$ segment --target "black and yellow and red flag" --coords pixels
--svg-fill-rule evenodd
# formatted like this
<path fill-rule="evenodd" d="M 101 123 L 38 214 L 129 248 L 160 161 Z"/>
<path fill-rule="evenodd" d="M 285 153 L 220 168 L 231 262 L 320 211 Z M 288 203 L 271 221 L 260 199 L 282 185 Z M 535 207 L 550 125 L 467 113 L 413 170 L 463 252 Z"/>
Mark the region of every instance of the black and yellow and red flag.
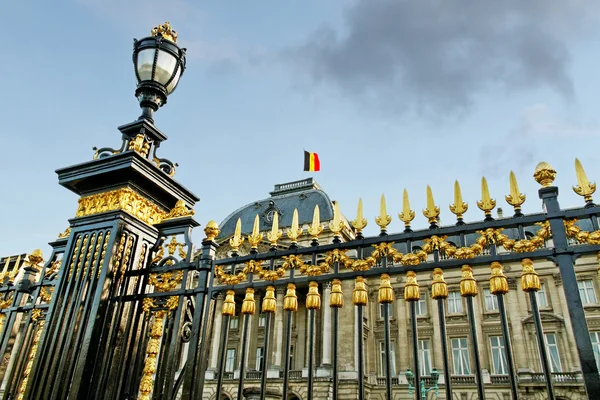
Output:
<path fill-rule="evenodd" d="M 304 151 L 304 171 L 320 171 L 320 162 L 319 157 L 317 153 Z"/>

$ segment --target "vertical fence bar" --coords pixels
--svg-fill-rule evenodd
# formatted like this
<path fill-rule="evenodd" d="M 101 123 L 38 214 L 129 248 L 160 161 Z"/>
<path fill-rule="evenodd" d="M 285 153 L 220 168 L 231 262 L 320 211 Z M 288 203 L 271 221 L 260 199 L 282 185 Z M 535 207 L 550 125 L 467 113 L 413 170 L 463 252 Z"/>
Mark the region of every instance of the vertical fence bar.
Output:
<path fill-rule="evenodd" d="M 508 325 L 507 316 L 504 298 L 505 294 L 509 292 L 508 282 L 506 277 L 503 273 L 502 266 L 499 262 L 491 262 L 490 293 L 497 297 L 500 318 L 508 367 L 510 380 L 512 400 L 518 400 L 517 377 L 514 364 L 511 338 Z M 492 255 L 496 256 L 496 250 L 495 245 L 492 245 L 490 250 Z"/>
<path fill-rule="evenodd" d="M 378 302 L 380 306 L 383 306 L 384 328 L 385 363 L 386 393 L 386 400 L 392 400 L 392 381 L 391 360 L 390 331 L 390 305 L 393 301 L 394 295 L 390 280 L 389 274 L 382 274 L 380 280 L 380 284 L 378 292 Z"/>
<path fill-rule="evenodd" d="M 298 302 L 294 283 L 290 283 L 287 287 L 287 292 L 284 298 L 284 309 L 287 313 L 286 333 L 284 370 L 283 383 L 282 398 L 287 400 L 288 392 L 288 386 L 290 367 L 291 340 L 292 332 L 292 322 L 293 312 L 297 312 Z"/>
<path fill-rule="evenodd" d="M 333 279 L 330 297 L 330 306 L 332 309 L 333 338 L 332 349 L 333 347 L 332 364 L 332 373 L 333 377 L 332 388 L 332 399 L 337 400 L 338 396 L 338 387 L 339 383 L 338 372 L 338 347 L 339 331 L 338 327 L 339 317 L 339 308 L 343 307 L 344 302 L 342 289 L 341 288 L 341 281 L 338 279 Z"/>
<path fill-rule="evenodd" d="M 222 332 L 220 340 L 217 379 L 215 399 L 220 399 L 224 372 L 226 364 L 227 348 L 231 317 L 235 315 L 235 292 L 232 290 L 228 290 L 225 299 L 223 303 L 222 312 L 223 319 Z M 217 338 L 212 339 L 216 340 Z"/>
<path fill-rule="evenodd" d="M 364 352 L 363 337 L 364 333 L 363 320 L 363 307 L 368 303 L 368 294 L 364 280 L 364 277 L 360 276 L 356 277 L 355 288 L 353 291 L 353 303 L 356 308 L 357 317 L 356 324 L 356 329 L 358 336 L 357 348 L 358 356 L 358 400 L 365 400 L 364 374 Z"/>
<path fill-rule="evenodd" d="M 265 315 L 264 339 L 263 350 L 264 353 L 262 358 L 260 367 L 261 369 L 261 377 L 260 400 L 264 400 L 266 393 L 267 373 L 270 336 L 271 318 L 276 309 L 275 286 L 268 286 L 262 304 L 262 311 Z"/>
<path fill-rule="evenodd" d="M 241 311 L 244 316 L 243 327 L 240 366 L 240 373 L 238 387 L 237 399 L 242 400 L 243 396 L 243 387 L 246 370 L 245 362 L 246 363 L 247 350 L 250 319 L 255 312 L 256 304 L 254 297 L 254 288 L 247 288 L 245 298 L 243 302 Z"/>
<path fill-rule="evenodd" d="M 539 197 L 543 200 L 551 230 L 555 257 L 554 261 L 558 265 L 563 283 L 563 287 L 572 327 L 588 398 L 593 399 L 600 398 L 600 377 L 594 354 L 584 310 L 579 293 L 576 274 L 574 268 L 574 254 L 568 243 L 563 218 L 563 213 L 557 200 L 558 188 L 551 185 L 556 172 L 550 168 L 536 169 L 535 178 L 543 186 L 539 191 Z"/>
<path fill-rule="evenodd" d="M 318 290 L 318 283 L 312 280 L 309 284 L 309 289 L 306 300 L 306 307 L 309 313 L 309 326 L 308 371 L 308 388 L 307 399 L 312 400 L 313 398 L 314 363 L 314 349 L 315 311 L 320 309 L 321 305 L 321 299 Z"/>
<path fill-rule="evenodd" d="M 408 302 L 410 308 L 413 352 L 413 364 L 414 369 L 413 373 L 414 379 L 414 387 L 416 395 L 416 399 L 421 399 L 422 391 L 419 363 L 418 340 L 418 331 L 416 313 L 416 302 L 420 300 L 420 288 L 417 282 L 417 277 L 415 271 L 408 271 L 406 275 L 406 281 L 404 295 L 405 302 Z"/>
<path fill-rule="evenodd" d="M 522 268 L 521 280 L 522 290 L 529 293 L 530 301 L 532 309 L 532 316 L 535 324 L 536 334 L 543 372 L 545 377 L 548 394 L 548 399 L 554 399 L 554 392 L 551 371 L 548 359 L 546 345 L 537 299 L 537 292 L 541 287 L 539 277 L 533 266 L 533 263 L 531 259 L 526 258 L 521 261 L 523 269 Z"/>
<path fill-rule="evenodd" d="M 484 386 L 481 368 L 481 362 L 479 352 L 479 348 L 474 308 L 473 297 L 478 294 L 478 290 L 477 283 L 473 276 L 473 272 L 470 265 L 462 265 L 462 278 L 460 282 L 460 292 L 462 297 L 466 297 L 468 309 L 468 315 L 470 328 L 473 353 L 475 364 L 475 372 L 477 379 L 478 398 L 481 400 L 485 400 L 485 395 Z"/>
<path fill-rule="evenodd" d="M 445 317 L 445 300 L 448 296 L 448 288 L 443 276 L 443 270 L 440 268 L 435 268 L 433 272 L 433 277 L 431 297 L 437 300 L 439 324 L 440 324 L 440 332 L 443 362 L 445 391 L 446 393 L 446 399 L 453 400 L 449 358 L 447 340 L 447 333 Z M 437 251 L 433 254 L 437 256 Z"/>

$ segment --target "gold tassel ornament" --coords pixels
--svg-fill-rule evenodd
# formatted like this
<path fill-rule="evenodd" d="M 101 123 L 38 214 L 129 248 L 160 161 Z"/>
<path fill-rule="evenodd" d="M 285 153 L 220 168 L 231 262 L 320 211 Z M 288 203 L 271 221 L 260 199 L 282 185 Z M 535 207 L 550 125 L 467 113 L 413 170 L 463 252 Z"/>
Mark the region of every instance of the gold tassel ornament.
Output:
<path fill-rule="evenodd" d="M 276 306 L 275 287 L 273 286 L 267 286 L 265 296 L 263 299 L 262 306 L 262 312 L 265 313 L 274 313 L 276 310 Z"/>
<path fill-rule="evenodd" d="M 413 271 L 408 271 L 406 275 L 406 282 L 405 286 L 404 297 L 405 301 L 418 301 L 420 298 L 420 288 L 417 279 L 416 273 Z"/>
<path fill-rule="evenodd" d="M 378 291 L 378 302 L 387 304 L 393 302 L 394 298 L 394 294 L 393 289 L 390 282 L 390 274 L 382 274 L 380 278 L 380 285 Z"/>
<path fill-rule="evenodd" d="M 509 291 L 507 279 L 503 272 L 503 268 L 501 263 L 497 262 L 492 262 L 490 268 L 491 266 L 490 288 L 490 292 L 495 295 L 498 294 L 505 294 Z"/>
<path fill-rule="evenodd" d="M 334 307 L 339 308 L 343 307 L 344 303 L 343 293 L 341 287 L 341 280 L 337 279 L 333 279 L 332 282 L 332 286 L 330 296 L 330 307 Z"/>
<path fill-rule="evenodd" d="M 235 299 L 234 301 L 235 292 L 232 290 L 228 290 L 226 294 L 225 301 L 224 299 L 222 310 L 222 315 L 227 316 L 234 316 L 235 314 Z"/>
<path fill-rule="evenodd" d="M 321 299 L 320 295 L 318 291 L 318 283 L 315 281 L 311 281 L 309 284 L 309 290 L 306 299 L 306 308 L 310 310 L 316 310 L 320 309 L 321 305 Z"/>
<path fill-rule="evenodd" d="M 256 310 L 256 302 L 254 296 L 254 289 L 252 288 L 247 288 L 246 291 L 245 297 L 242 304 L 242 311 L 241 309 L 242 314 L 245 314 L 254 315 Z"/>
<path fill-rule="evenodd" d="M 444 278 L 443 271 L 441 268 L 435 268 L 433 272 L 433 276 L 432 289 L 431 297 L 434 299 L 444 299 L 448 297 L 448 287 L 446 282 Z"/>
<path fill-rule="evenodd" d="M 359 305 L 363 306 L 367 305 L 368 301 L 368 294 L 366 286 L 364 277 L 358 276 L 355 281 L 355 288 L 353 292 L 352 300 L 354 305 Z"/>
<path fill-rule="evenodd" d="M 473 271 L 470 265 L 464 264 L 461 269 L 462 273 L 462 278 L 460 282 L 460 292 L 462 297 L 471 296 L 476 296 L 478 293 L 478 288 L 477 283 L 473 275 Z"/>
<path fill-rule="evenodd" d="M 526 258 L 521 261 L 522 266 L 521 283 L 523 291 L 528 292 L 533 291 L 537 291 L 541 289 L 540 279 L 538 273 L 535 271 L 532 259 Z"/>
<path fill-rule="evenodd" d="M 287 291 L 285 296 L 284 299 L 284 310 L 287 311 L 297 311 L 298 306 L 298 302 L 296 292 L 296 287 L 294 284 L 290 283 L 287 287 Z"/>

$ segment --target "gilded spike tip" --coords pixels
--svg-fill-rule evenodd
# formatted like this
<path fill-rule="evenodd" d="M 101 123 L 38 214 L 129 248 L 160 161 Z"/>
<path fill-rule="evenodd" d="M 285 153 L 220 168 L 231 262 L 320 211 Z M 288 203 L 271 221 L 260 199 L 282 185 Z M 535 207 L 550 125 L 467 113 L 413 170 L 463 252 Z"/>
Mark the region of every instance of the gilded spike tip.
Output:
<path fill-rule="evenodd" d="M 410 207 L 409 198 L 408 193 L 406 189 L 404 189 L 403 194 L 403 204 L 402 213 L 398 214 L 399 219 L 405 224 L 405 230 L 409 231 L 412 220 L 415 218 L 415 211 L 411 210 Z"/>
<path fill-rule="evenodd" d="M 522 216 L 521 209 L 521 205 L 525 202 L 526 198 L 525 194 L 520 193 L 516 177 L 513 171 L 511 171 L 509 180 L 510 182 L 510 195 L 505 196 L 507 203 L 514 207 L 515 216 Z"/>
<path fill-rule="evenodd" d="M 271 232 L 267 233 L 267 237 L 269 241 L 270 241 L 272 246 L 277 246 L 277 242 L 282 236 L 282 232 L 283 231 L 279 230 L 278 224 L 279 226 L 278 219 L 278 212 L 275 212 L 273 216 L 273 222 Z"/>
<path fill-rule="evenodd" d="M 462 222 L 463 215 L 468 209 L 468 204 L 465 202 L 463 202 L 460 186 L 458 181 L 456 179 L 454 186 L 454 203 L 449 206 L 451 212 L 456 215 L 459 222 Z"/>
<path fill-rule="evenodd" d="M 375 221 L 377 225 L 381 228 L 382 232 L 386 231 L 386 227 L 390 224 L 392 219 L 390 215 L 387 214 L 385 197 L 382 193 L 380 201 L 380 211 L 379 216 L 375 218 Z"/>
<path fill-rule="evenodd" d="M 492 211 L 496 205 L 496 200 L 492 199 L 490 195 L 486 178 L 482 177 L 481 185 L 482 197 L 481 201 L 477 201 L 477 205 L 485 214 L 485 220 L 488 221 L 494 219 L 491 217 Z"/>
<path fill-rule="evenodd" d="M 259 224 L 259 218 L 258 213 L 255 217 L 252 234 L 248 236 L 248 241 L 253 249 L 257 249 L 259 244 L 262 240 L 263 239 L 263 235 L 260 231 Z"/>
<path fill-rule="evenodd" d="M 297 243 L 298 238 L 302 235 L 303 230 L 298 226 L 298 210 L 294 209 L 292 220 L 292 224 L 290 228 L 287 233 L 288 238 L 291 240 L 291 243 Z"/>
<path fill-rule="evenodd" d="M 357 233 L 361 233 L 363 229 L 367 226 L 368 222 L 364 217 L 363 214 L 363 205 L 362 200 L 363 199 L 359 198 L 357 210 L 356 219 L 352 221 L 351 220 L 351 225 L 356 229 Z"/>
<path fill-rule="evenodd" d="M 311 225 L 308 229 L 308 232 L 311 236 L 313 240 L 318 240 L 318 236 L 323 232 L 324 228 L 320 223 L 320 217 L 319 206 L 315 205 L 313 216 L 313 220 Z"/>
<path fill-rule="evenodd" d="M 583 197 L 586 203 L 593 205 L 592 200 L 592 195 L 596 190 L 596 184 L 589 181 L 582 165 L 580 161 L 576 157 L 575 162 L 575 167 L 578 185 L 573 187 L 575 193 Z"/>
<path fill-rule="evenodd" d="M 343 223 L 341 219 L 341 213 L 339 207 L 339 202 L 335 200 L 334 205 L 334 211 L 333 220 L 329 223 L 329 227 L 332 232 L 335 236 L 339 236 L 339 235 L 343 228 Z"/>
<path fill-rule="evenodd" d="M 535 180 L 543 187 L 547 187 L 551 186 L 555 179 L 557 173 L 552 167 L 549 163 L 542 161 L 536 167 L 533 175 Z"/>
<path fill-rule="evenodd" d="M 432 228 L 433 227 L 437 226 L 438 218 L 440 213 L 440 209 L 437 205 L 436 207 L 433 196 L 432 191 L 429 185 L 427 185 L 427 208 L 423 211 L 423 215 L 427 218 Z"/>
<path fill-rule="evenodd" d="M 230 240 L 229 242 L 233 252 L 237 252 L 244 241 L 244 239 L 241 234 L 241 218 L 238 218 L 235 229 L 234 234 L 234 235 Z"/>

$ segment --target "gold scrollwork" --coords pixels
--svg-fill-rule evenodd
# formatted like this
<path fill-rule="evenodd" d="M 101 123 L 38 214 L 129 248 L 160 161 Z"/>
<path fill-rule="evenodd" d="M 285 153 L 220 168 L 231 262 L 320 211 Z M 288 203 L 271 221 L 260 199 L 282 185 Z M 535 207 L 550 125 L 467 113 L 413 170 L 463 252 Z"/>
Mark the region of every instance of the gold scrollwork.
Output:
<path fill-rule="evenodd" d="M 150 149 L 150 143 L 146 136 L 140 133 L 128 142 L 128 150 L 133 150 L 139 154 L 143 157 L 147 157 L 148 153 Z"/>
<path fill-rule="evenodd" d="M 575 239 L 578 243 L 582 244 L 599 245 L 600 243 L 600 230 L 588 232 L 589 231 L 583 231 L 575 224 L 579 221 L 576 219 L 564 220 L 567 237 Z"/>

